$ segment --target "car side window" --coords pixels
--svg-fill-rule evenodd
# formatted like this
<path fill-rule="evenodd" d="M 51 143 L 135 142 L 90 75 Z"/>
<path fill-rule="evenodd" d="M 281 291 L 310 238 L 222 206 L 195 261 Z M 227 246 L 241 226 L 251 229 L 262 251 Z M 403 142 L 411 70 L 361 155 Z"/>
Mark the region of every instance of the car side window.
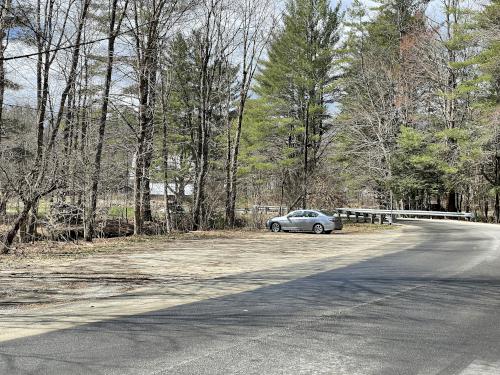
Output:
<path fill-rule="evenodd" d="M 306 217 L 313 218 L 318 216 L 318 213 L 310 211 L 307 211 L 305 215 Z"/>
<path fill-rule="evenodd" d="M 293 217 L 295 218 L 300 217 L 304 217 L 304 212 L 302 211 L 296 211 L 289 215 L 289 217 Z"/>

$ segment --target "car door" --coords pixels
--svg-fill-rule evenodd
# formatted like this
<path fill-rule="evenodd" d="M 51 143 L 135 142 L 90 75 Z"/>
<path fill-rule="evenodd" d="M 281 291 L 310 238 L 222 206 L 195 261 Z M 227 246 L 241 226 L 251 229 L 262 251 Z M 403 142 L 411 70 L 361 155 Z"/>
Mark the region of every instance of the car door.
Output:
<path fill-rule="evenodd" d="M 317 220 L 318 213 L 317 213 L 313 211 L 305 211 L 304 218 L 302 222 L 302 226 L 301 230 L 304 231 L 312 231 L 313 229 L 314 224 L 316 224 Z"/>
<path fill-rule="evenodd" d="M 297 230 L 301 230 L 300 228 L 302 225 L 302 221 L 304 217 L 304 215 L 303 211 L 295 211 L 291 213 L 287 216 L 286 230 L 290 230 L 297 231 Z"/>
<path fill-rule="evenodd" d="M 297 211 L 293 211 L 284 216 L 282 220 L 280 220 L 280 224 L 282 229 L 285 230 L 292 230 L 293 226 L 293 222 L 292 219 L 296 212 Z"/>
<path fill-rule="evenodd" d="M 294 219 L 296 231 L 310 231 L 312 227 L 310 228 L 308 223 L 310 220 L 310 216 L 309 218 L 310 212 L 308 211 L 301 211 L 299 216 L 298 214 Z"/>

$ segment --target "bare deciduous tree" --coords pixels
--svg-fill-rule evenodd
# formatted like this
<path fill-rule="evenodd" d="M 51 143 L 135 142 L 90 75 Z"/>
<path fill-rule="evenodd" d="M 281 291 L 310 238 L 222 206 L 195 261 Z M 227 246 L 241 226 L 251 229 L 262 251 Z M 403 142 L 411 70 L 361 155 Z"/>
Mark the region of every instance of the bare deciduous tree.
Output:
<path fill-rule="evenodd" d="M 240 18 L 239 33 L 239 39 L 236 40 L 241 57 L 237 59 L 240 63 L 239 95 L 237 109 L 237 116 L 234 140 L 228 142 L 229 154 L 228 171 L 226 185 L 226 222 L 230 227 L 234 227 L 235 223 L 235 214 L 237 190 L 238 159 L 245 107 L 253 79 L 258 66 L 259 61 L 267 45 L 273 32 L 274 25 L 273 14 L 270 3 L 266 1 L 254 0 L 242 0 L 242 5 L 236 3 L 240 10 L 238 13 Z"/>

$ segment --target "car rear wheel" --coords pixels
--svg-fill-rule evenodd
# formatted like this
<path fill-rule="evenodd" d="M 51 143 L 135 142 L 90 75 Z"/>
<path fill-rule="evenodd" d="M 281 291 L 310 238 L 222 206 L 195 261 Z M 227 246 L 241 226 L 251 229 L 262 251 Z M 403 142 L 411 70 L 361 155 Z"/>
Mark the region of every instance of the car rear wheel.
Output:
<path fill-rule="evenodd" d="M 313 226 L 313 230 L 315 234 L 320 234 L 324 233 L 324 228 L 322 224 L 316 224 Z"/>
<path fill-rule="evenodd" d="M 281 227 L 279 223 L 272 223 L 271 226 L 271 231 L 275 233 L 277 233 L 281 231 Z"/>

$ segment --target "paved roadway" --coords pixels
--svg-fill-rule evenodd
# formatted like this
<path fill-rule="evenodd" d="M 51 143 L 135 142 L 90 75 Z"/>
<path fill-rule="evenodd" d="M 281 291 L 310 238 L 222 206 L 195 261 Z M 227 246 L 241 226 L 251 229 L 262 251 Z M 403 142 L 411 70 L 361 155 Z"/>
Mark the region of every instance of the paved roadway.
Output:
<path fill-rule="evenodd" d="M 0 374 L 271 374 L 444 374 L 481 375 L 500 374 L 500 228 L 490 225 L 422 221 L 416 223 L 424 235 L 412 248 L 345 267 L 257 290 L 158 311 L 0 343 Z M 239 274 L 237 278 L 259 278 L 262 274 Z"/>

